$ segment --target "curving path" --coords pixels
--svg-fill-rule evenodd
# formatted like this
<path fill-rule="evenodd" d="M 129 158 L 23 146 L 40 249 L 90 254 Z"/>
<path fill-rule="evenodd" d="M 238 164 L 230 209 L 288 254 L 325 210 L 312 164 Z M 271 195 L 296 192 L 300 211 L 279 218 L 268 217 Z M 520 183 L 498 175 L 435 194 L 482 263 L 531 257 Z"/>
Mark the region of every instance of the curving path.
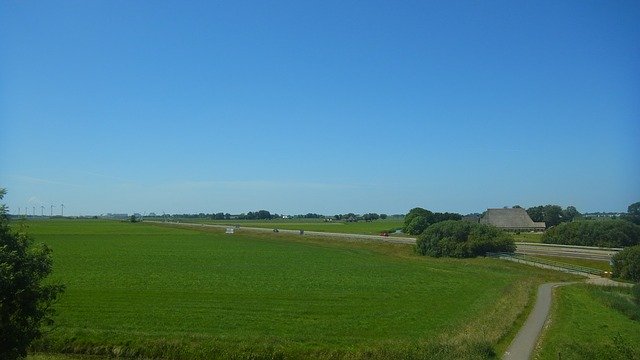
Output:
<path fill-rule="evenodd" d="M 531 356 L 539 336 L 550 312 L 553 289 L 559 286 L 571 284 L 572 283 L 546 283 L 539 286 L 537 294 L 536 302 L 532 311 L 524 324 L 506 351 L 503 357 L 504 360 L 528 360 Z"/>

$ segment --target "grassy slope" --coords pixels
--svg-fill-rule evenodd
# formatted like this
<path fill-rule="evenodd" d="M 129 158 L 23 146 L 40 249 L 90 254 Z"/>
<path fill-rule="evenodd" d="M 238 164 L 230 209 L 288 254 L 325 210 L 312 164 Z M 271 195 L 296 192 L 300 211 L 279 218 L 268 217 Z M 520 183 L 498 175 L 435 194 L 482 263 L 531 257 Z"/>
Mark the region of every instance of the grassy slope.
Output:
<path fill-rule="evenodd" d="M 535 359 L 640 359 L 640 307 L 635 304 L 635 312 L 639 317 L 633 320 L 612 306 L 612 302 L 622 303 L 625 308 L 629 308 L 633 311 L 633 305 L 627 289 L 612 289 L 583 285 L 576 285 L 556 289 L 550 325 L 543 337 L 542 346 Z"/>
<path fill-rule="evenodd" d="M 69 287 L 58 305 L 57 327 L 37 347 L 57 351 L 198 358 L 226 357 L 232 354 L 282 354 L 292 356 L 311 356 L 388 357 L 390 352 L 432 354 L 447 358 L 460 349 L 488 352 L 509 334 L 514 321 L 520 321 L 536 282 L 564 276 L 489 259 L 460 260 L 428 259 L 412 255 L 410 246 L 371 243 L 330 241 L 272 234 L 244 236 L 222 234 L 220 230 L 197 231 L 136 224 L 96 221 L 31 222 L 30 233 L 54 249 L 55 279 L 62 281 Z"/>

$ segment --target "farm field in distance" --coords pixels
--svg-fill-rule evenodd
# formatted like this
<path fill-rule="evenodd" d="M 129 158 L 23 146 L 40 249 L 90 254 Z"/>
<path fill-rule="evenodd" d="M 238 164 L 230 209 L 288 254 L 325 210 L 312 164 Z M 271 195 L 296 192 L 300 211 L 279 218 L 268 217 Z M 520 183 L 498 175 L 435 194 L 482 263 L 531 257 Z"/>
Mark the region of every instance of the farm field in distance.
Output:
<path fill-rule="evenodd" d="M 536 287 L 540 282 L 576 279 L 569 275 L 486 258 L 463 260 L 426 258 L 413 254 L 411 245 L 336 241 L 296 235 L 247 233 L 227 235 L 222 228 L 184 229 L 149 224 L 91 220 L 28 221 L 30 235 L 53 248 L 54 270 L 51 280 L 64 282 L 68 287 L 57 305 L 56 326 L 34 345 L 35 351 L 120 356 L 162 357 L 190 359 L 247 357 L 380 358 L 398 357 L 465 358 L 491 357 L 502 352 L 525 317 Z"/>
<path fill-rule="evenodd" d="M 221 225 L 228 225 L 232 226 L 237 225 L 248 227 L 255 227 L 276 229 L 298 230 L 324 232 L 330 232 L 354 234 L 377 235 L 384 231 L 388 231 L 404 227 L 404 223 L 402 219 L 393 219 L 377 220 L 369 222 L 363 221 L 354 222 L 336 221 L 328 221 L 326 222 L 321 219 L 284 219 L 262 220 L 210 220 L 204 219 L 190 218 L 188 219 L 180 219 L 181 222 Z M 157 220 L 162 222 L 162 219 Z"/>

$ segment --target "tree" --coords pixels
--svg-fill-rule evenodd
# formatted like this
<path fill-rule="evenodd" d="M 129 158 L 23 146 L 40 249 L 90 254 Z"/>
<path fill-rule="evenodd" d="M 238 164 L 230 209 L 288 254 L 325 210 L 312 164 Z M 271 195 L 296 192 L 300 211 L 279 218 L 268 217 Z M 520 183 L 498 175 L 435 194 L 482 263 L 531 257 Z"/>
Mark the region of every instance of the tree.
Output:
<path fill-rule="evenodd" d="M 31 239 L 24 231 L 13 232 L 9 225 L 6 213 L 6 205 L 1 205 L 0 210 L 0 359 L 16 359 L 25 357 L 27 348 L 32 341 L 41 335 L 41 324 L 52 324 L 51 316 L 53 312 L 52 305 L 59 295 L 65 289 L 63 285 L 57 284 L 43 285 L 42 281 L 52 272 L 51 250 L 43 244 L 33 245 Z M 5 189 L 0 189 L 0 200 L 6 193 Z"/>
<path fill-rule="evenodd" d="M 635 224 L 640 225 L 640 202 L 636 202 L 628 206 L 627 213 L 623 218 L 626 220 L 633 222 Z"/>
<path fill-rule="evenodd" d="M 613 277 L 627 280 L 631 280 L 640 283 L 640 245 L 636 245 L 625 249 L 615 255 L 612 260 L 612 272 Z"/>
<path fill-rule="evenodd" d="M 405 217 L 403 231 L 404 233 L 412 235 L 419 235 L 429 226 L 436 223 L 448 220 L 462 220 L 462 215 L 455 213 L 434 213 L 428 210 L 421 208 L 413 208 Z"/>
<path fill-rule="evenodd" d="M 621 219 L 605 219 L 601 220 L 580 220 L 567 223 L 563 223 L 545 232 L 542 237 L 542 243 L 548 243 L 585 246 L 614 247 L 626 247 L 640 244 L 640 226 Z"/>
<path fill-rule="evenodd" d="M 511 252 L 515 251 L 515 244 L 513 238 L 507 233 L 491 225 L 463 221 L 447 220 L 430 226 L 416 239 L 416 249 L 420 254 L 435 257 L 449 257 L 464 258 L 482 256 L 489 252 Z"/>
<path fill-rule="evenodd" d="M 564 211 L 563 209 L 562 215 L 563 221 L 569 222 L 581 216 L 580 212 L 573 206 L 568 206 Z"/>
<path fill-rule="evenodd" d="M 538 206 L 529 208 L 526 210 L 531 219 L 535 222 L 545 222 L 546 227 L 549 228 L 557 225 L 563 222 L 569 222 L 581 215 L 574 206 L 569 206 L 565 209 L 557 205 L 546 205 L 544 206 Z"/>

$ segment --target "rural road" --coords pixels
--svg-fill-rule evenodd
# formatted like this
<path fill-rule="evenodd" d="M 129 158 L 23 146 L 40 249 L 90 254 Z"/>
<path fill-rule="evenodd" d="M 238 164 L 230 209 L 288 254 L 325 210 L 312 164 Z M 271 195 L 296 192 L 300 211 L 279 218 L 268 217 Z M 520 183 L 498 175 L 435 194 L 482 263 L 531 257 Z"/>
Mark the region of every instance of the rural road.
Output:
<path fill-rule="evenodd" d="M 605 248 L 587 247 L 563 245 L 549 244 L 523 243 L 516 243 L 517 247 L 516 252 L 529 255 L 540 255 L 560 257 L 577 258 L 596 260 L 606 261 L 610 260 L 612 256 L 623 249 L 615 248 Z"/>
<path fill-rule="evenodd" d="M 551 307 L 553 289 L 558 286 L 566 285 L 572 283 L 546 283 L 541 285 L 538 289 L 536 302 L 532 311 L 523 326 L 518 333 L 503 356 L 503 360 L 527 360 L 530 358 L 548 315 Z"/>

